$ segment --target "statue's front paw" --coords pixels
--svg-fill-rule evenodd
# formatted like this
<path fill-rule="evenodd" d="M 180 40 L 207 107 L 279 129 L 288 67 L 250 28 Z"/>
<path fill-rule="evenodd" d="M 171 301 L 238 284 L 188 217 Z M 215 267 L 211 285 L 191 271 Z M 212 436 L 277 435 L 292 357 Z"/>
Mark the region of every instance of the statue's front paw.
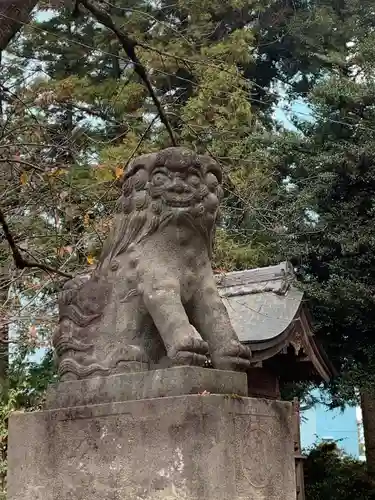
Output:
<path fill-rule="evenodd" d="M 173 364 L 180 365 L 184 365 L 205 366 L 208 360 L 207 356 L 208 354 L 209 348 L 207 343 L 200 339 L 186 337 L 188 338 L 183 339 L 172 346 L 167 350 L 168 357 L 172 360 Z"/>
<path fill-rule="evenodd" d="M 238 341 L 233 340 L 228 344 L 221 348 L 211 353 L 211 361 L 214 368 L 222 370 L 237 371 L 245 371 L 249 369 L 251 365 L 251 352 L 250 348 L 242 344 Z"/>

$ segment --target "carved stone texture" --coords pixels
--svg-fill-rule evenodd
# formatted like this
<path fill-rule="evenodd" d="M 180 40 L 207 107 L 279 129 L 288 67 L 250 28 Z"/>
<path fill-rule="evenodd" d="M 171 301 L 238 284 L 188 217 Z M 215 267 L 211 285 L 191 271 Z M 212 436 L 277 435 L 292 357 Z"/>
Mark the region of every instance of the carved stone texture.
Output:
<path fill-rule="evenodd" d="M 169 148 L 163 151 L 142 156 L 134 160 L 126 170 L 121 180 L 122 194 L 118 204 L 119 209 L 112 232 L 104 246 L 99 265 L 91 277 L 76 278 L 66 284 L 59 300 L 60 322 L 53 340 L 59 366 L 62 381 L 177 365 L 206 365 L 209 357 L 214 368 L 229 370 L 247 370 L 250 365 L 251 350 L 241 344 L 230 322 L 227 311 L 219 295 L 211 267 L 210 259 L 215 223 L 222 194 L 222 175 L 218 164 L 207 156 L 199 156 L 192 152 L 181 148 Z"/>
<path fill-rule="evenodd" d="M 188 395 L 184 396 L 103 404 L 32 413 L 14 413 L 10 419 L 8 500 L 101 500 L 106 499 L 141 500 L 294 500 L 296 496 L 291 403 L 216 395 Z"/>

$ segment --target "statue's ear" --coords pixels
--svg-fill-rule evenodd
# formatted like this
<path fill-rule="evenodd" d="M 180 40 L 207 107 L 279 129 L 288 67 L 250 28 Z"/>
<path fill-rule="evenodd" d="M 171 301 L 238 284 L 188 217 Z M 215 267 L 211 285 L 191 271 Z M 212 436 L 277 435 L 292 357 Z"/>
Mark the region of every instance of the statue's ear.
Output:
<path fill-rule="evenodd" d="M 219 184 L 222 184 L 222 170 L 220 166 L 217 161 L 214 160 L 214 159 L 207 155 L 203 155 L 199 157 L 199 160 L 205 175 L 209 173 L 211 173 L 216 176 L 217 180 L 218 180 Z"/>

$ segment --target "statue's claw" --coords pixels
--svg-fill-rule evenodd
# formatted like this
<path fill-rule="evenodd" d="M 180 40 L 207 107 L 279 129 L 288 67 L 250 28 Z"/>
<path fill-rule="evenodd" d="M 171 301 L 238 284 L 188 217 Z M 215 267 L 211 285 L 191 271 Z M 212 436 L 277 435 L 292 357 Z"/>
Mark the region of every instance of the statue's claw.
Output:
<path fill-rule="evenodd" d="M 186 338 L 181 341 L 173 345 L 167 352 L 168 356 L 174 364 L 181 365 L 187 365 L 204 366 L 208 360 L 207 356 L 208 354 L 209 348 L 207 343 L 200 339 L 194 338 Z"/>
<path fill-rule="evenodd" d="M 229 345 L 226 345 L 225 347 L 211 353 L 211 358 L 212 364 L 214 368 L 224 370 L 241 371 L 245 371 L 249 369 L 251 365 L 251 352 L 250 348 L 242 344 L 238 341 L 232 340 Z"/>

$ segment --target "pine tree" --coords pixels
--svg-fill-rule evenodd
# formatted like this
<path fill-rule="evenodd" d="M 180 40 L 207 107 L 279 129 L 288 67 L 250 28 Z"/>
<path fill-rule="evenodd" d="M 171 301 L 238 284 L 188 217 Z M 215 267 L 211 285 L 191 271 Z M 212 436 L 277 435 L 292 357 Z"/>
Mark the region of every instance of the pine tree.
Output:
<path fill-rule="evenodd" d="M 361 390 L 367 424 L 372 423 L 375 392 L 375 354 L 373 334 L 375 326 L 374 306 L 375 258 L 373 211 L 373 201 L 375 193 L 375 124 L 374 101 L 375 93 L 373 64 L 374 42 L 372 6 L 367 3 L 352 1 L 346 3 L 345 18 L 336 26 L 345 36 L 342 51 L 345 64 L 326 73 L 310 94 L 308 102 L 312 112 L 312 122 L 295 121 L 301 133 L 293 138 L 287 147 L 284 141 L 282 169 L 289 181 L 285 195 L 291 215 L 282 251 L 291 257 L 298 270 L 299 277 L 309 297 L 317 332 L 321 337 L 332 360 L 342 375 L 332 386 L 333 404 L 343 401 L 356 401 L 355 389 Z M 365 428 L 368 470 L 375 478 L 375 438 L 373 425 L 366 425 Z"/>

